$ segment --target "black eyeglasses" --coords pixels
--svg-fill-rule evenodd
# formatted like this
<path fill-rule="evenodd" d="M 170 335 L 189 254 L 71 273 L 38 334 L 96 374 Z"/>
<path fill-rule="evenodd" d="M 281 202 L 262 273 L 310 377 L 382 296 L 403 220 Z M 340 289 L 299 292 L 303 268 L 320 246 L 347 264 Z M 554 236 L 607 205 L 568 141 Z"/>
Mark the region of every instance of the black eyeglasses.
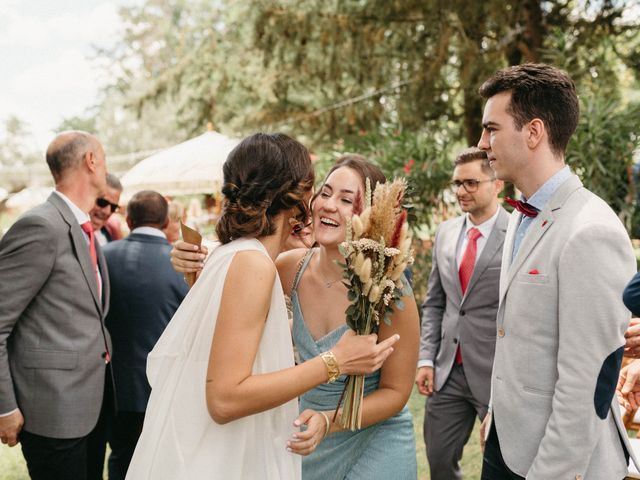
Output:
<path fill-rule="evenodd" d="M 479 180 L 475 179 L 466 179 L 462 180 L 455 180 L 450 183 L 451 190 L 457 191 L 462 185 L 468 193 L 473 193 L 477 191 L 480 183 L 494 181 L 494 179 Z"/>
<path fill-rule="evenodd" d="M 114 204 L 103 198 L 97 198 L 96 201 L 96 205 L 101 208 L 106 208 L 104 207 L 110 206 L 111 208 L 111 213 L 115 213 L 118 210 L 119 206 L 118 204 Z"/>

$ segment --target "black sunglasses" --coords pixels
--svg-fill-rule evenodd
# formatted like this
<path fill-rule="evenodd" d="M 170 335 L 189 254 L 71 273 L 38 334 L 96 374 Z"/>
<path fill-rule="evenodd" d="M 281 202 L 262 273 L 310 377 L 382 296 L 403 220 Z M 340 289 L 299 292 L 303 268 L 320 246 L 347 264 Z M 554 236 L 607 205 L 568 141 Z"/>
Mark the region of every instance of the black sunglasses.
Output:
<path fill-rule="evenodd" d="M 111 213 L 115 213 L 118 210 L 119 206 L 118 204 L 114 204 L 103 198 L 97 198 L 96 201 L 96 205 L 101 208 L 106 208 L 104 207 L 110 206 L 111 208 Z"/>

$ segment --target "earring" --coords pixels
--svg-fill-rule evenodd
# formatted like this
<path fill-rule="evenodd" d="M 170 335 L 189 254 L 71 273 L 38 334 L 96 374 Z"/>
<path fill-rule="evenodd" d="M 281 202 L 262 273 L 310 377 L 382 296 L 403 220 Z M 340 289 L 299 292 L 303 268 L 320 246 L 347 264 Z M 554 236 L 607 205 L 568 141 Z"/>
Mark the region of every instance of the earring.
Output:
<path fill-rule="evenodd" d="M 291 217 L 288 221 L 289 225 L 292 229 L 291 233 L 294 234 L 298 234 L 304 227 L 302 223 L 303 222 L 301 222 L 295 218 Z"/>

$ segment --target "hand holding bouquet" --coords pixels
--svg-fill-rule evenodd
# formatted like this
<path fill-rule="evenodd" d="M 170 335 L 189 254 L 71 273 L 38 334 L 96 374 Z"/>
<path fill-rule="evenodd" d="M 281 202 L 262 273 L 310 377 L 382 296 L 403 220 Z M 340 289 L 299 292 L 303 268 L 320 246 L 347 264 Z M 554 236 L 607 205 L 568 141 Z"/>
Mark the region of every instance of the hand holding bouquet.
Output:
<path fill-rule="evenodd" d="M 401 207 L 406 187 L 406 180 L 399 179 L 383 184 L 377 184 L 372 195 L 370 181 L 367 178 L 363 213 L 353 215 L 347 225 L 346 240 L 339 247 L 341 254 L 345 257 L 344 272 L 345 284 L 348 289 L 348 297 L 351 303 L 346 311 L 346 322 L 358 335 L 366 335 L 376 332 L 381 320 L 388 324 L 394 308 L 402 309 L 404 306 L 400 298 L 410 292 L 403 273 L 407 266 L 413 263 L 411 244 L 412 239 L 408 231 L 407 212 Z M 345 400 L 339 422 L 343 428 L 354 430 L 361 428 L 364 375 L 350 375 L 335 414 Z"/>

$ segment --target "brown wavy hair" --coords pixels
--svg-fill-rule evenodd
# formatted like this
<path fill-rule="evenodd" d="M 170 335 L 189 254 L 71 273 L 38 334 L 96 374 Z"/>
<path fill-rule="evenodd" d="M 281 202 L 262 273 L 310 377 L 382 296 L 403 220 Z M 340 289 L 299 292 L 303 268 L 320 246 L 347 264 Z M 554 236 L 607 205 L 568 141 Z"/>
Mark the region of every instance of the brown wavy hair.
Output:
<path fill-rule="evenodd" d="M 323 182 L 323 185 L 331 174 L 336 170 L 343 167 L 348 167 L 357 173 L 361 179 L 365 185 L 367 177 L 370 181 L 372 192 L 378 183 L 383 184 L 387 181 L 386 177 L 380 168 L 367 160 L 364 156 L 357 154 L 346 154 L 339 157 L 327 173 Z M 357 205 L 354 205 L 354 213 L 360 213 L 364 198 L 358 195 Z M 321 187 L 313 197 L 312 205 L 323 189 Z"/>
<path fill-rule="evenodd" d="M 223 195 L 222 214 L 216 226 L 216 232 L 219 239 L 223 244 L 242 237 L 256 238 L 274 233 L 276 226 L 274 222 L 275 217 L 282 212 L 295 208 L 299 210 L 298 220 L 305 222 L 310 213 L 309 208 L 304 199 L 304 195 L 311 190 L 314 180 L 313 168 L 308 150 L 300 143 L 284 134 L 257 133 L 242 140 L 229 155 L 223 166 L 224 184 L 222 188 Z"/>

